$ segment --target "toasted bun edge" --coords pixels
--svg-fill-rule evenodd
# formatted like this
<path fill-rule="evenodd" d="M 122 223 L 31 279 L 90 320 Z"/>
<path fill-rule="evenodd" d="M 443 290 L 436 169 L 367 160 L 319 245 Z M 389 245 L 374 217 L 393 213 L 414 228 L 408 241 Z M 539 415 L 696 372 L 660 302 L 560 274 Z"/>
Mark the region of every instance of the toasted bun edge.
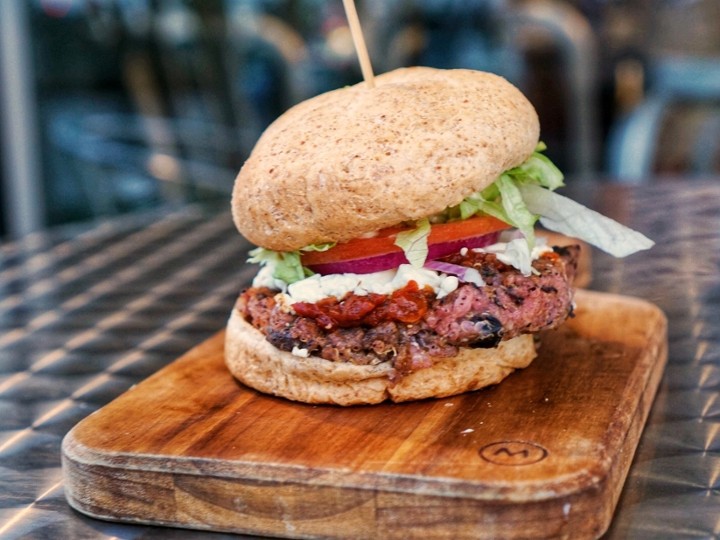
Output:
<path fill-rule="evenodd" d="M 304 358 L 278 349 L 268 342 L 262 334 L 245 320 L 237 309 L 233 309 L 227 325 L 225 340 L 225 363 L 234 377 L 244 384 L 261 392 L 301 402 L 316 404 L 333 404 L 346 406 L 378 403 L 388 400 L 396 402 L 452 396 L 499 383 L 516 369 L 527 367 L 536 356 L 533 335 L 523 335 L 501 343 L 495 349 L 461 349 L 457 357 L 436 359 L 432 367 L 421 369 L 404 377 L 394 385 L 389 379 L 392 369 L 387 363 L 364 366 L 331 361 L 311 356 Z"/>

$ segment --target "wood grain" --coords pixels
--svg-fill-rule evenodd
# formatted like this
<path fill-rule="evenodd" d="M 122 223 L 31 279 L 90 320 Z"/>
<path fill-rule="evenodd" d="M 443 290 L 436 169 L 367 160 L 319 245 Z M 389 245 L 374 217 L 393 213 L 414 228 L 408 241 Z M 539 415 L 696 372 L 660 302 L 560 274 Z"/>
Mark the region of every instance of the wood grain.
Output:
<path fill-rule="evenodd" d="M 220 333 L 78 424 L 63 440 L 63 461 L 66 494 L 71 505 L 85 514 L 106 519 L 286 537 L 348 538 L 493 538 L 598 537 L 607 529 L 667 358 L 667 322 L 661 311 L 646 301 L 580 290 L 576 317 L 561 330 L 542 334 L 538 360 L 495 387 L 447 399 L 349 408 L 298 404 L 257 393 L 236 383 L 224 368 Z"/>

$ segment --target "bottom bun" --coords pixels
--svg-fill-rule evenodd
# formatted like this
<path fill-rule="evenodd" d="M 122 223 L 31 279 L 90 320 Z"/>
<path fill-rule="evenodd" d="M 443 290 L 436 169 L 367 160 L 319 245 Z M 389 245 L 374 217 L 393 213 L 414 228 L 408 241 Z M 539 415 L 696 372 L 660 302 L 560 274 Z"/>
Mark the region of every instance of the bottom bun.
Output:
<path fill-rule="evenodd" d="M 395 383 L 391 382 L 392 367 L 387 362 L 376 365 L 358 365 L 342 362 L 334 362 L 313 356 L 303 358 L 278 349 L 268 342 L 261 332 L 244 320 L 238 310 L 234 309 L 228 322 L 225 340 L 225 362 L 232 375 L 245 384 L 259 391 L 297 401 L 316 404 L 358 405 L 379 403 L 388 399 L 397 402 L 451 396 L 498 383 L 515 370 L 528 366 L 535 357 L 536 353 L 532 335 L 523 335 L 507 341 L 502 341 L 498 347 L 491 349 L 461 349 L 458 355 L 448 358 L 436 358 L 433 365 L 405 376 Z"/>

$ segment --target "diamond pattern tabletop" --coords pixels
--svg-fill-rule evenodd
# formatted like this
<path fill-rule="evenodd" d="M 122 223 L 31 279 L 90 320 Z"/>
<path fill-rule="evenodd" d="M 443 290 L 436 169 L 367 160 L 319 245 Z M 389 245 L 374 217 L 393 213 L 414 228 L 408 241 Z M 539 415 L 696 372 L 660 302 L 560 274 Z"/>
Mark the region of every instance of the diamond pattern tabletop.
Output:
<path fill-rule="evenodd" d="M 237 293 L 251 280 L 256 269 L 244 263 L 249 246 L 237 233 L 228 213 L 192 208 L 120 219 L 90 227 L 54 229 L 0 246 L 0 538 L 54 539 L 59 538 L 231 538 L 225 534 L 112 523 L 88 518 L 70 509 L 64 498 L 60 461 L 60 441 L 73 425 L 223 327 Z M 669 317 L 670 360 L 639 446 L 607 538 L 699 539 L 720 537 L 720 182 L 667 182 L 634 188 L 594 183 L 577 184 L 570 196 L 651 236 L 658 244 L 650 251 L 621 260 L 593 251 L 593 279 L 590 288 L 640 297 L 656 303 Z"/>

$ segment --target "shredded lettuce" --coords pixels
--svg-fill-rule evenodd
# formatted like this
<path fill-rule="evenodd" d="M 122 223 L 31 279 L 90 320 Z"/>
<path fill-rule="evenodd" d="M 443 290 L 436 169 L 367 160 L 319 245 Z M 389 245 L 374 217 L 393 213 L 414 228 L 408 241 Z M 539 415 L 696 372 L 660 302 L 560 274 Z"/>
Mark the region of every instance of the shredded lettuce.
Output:
<path fill-rule="evenodd" d="M 521 184 L 536 184 L 551 190 L 564 186 L 564 177 L 562 173 L 552 162 L 548 157 L 541 153 L 546 147 L 541 141 L 536 148 L 535 152 L 522 164 L 510 170 L 505 173 Z"/>
<path fill-rule="evenodd" d="M 516 183 L 510 174 L 503 174 L 495 183 L 499 189 L 502 206 L 511 224 L 515 226 L 523 235 L 526 239 L 529 248 L 532 249 L 535 243 L 534 232 L 534 227 L 538 217 L 530 212 L 525 203 L 521 194 L 518 183 Z"/>
<path fill-rule="evenodd" d="M 450 215 L 459 219 L 466 219 L 478 213 L 485 213 L 509 224 L 518 229 L 526 239 L 530 249 L 535 246 L 534 227 L 538 217 L 530 211 L 524 201 L 519 188 L 524 185 L 534 184 L 552 190 L 564 185 L 562 172 L 545 156 L 541 153 L 546 147 L 544 143 L 539 142 L 533 154 L 524 163 L 501 174 L 497 181 L 479 192 L 474 193 L 467 197 L 456 207 L 450 210 Z"/>
<path fill-rule="evenodd" d="M 616 257 L 624 257 L 638 251 L 651 248 L 655 243 L 642 234 L 627 227 L 566 197 L 535 185 L 525 185 L 520 187 L 520 191 L 525 202 L 530 210 L 540 215 L 540 223 L 548 229 L 576 238 L 583 240 Z"/>
<path fill-rule="evenodd" d="M 273 270 L 273 277 L 289 284 L 305 278 L 313 273 L 301 265 L 300 254 L 298 251 L 288 252 L 282 252 L 265 249 L 260 247 L 250 251 L 249 255 L 248 262 L 263 265 L 271 266 Z"/>
<path fill-rule="evenodd" d="M 301 264 L 301 251 L 326 251 L 334 246 L 336 243 L 322 243 L 309 245 L 304 247 L 300 250 L 288 252 L 280 252 L 258 247 L 249 252 L 248 262 L 263 265 L 271 266 L 273 270 L 272 274 L 274 278 L 278 279 L 288 284 L 304 279 L 314 273 Z"/>
<path fill-rule="evenodd" d="M 524 236 L 530 249 L 534 248 L 534 226 L 537 219 L 546 228 L 587 242 L 617 257 L 623 257 L 641 250 L 648 249 L 655 244 L 642 234 L 626 227 L 553 191 L 564 185 L 562 172 L 542 153 L 546 146 L 540 142 L 534 153 L 522 164 L 503 173 L 496 182 L 481 192 L 471 195 L 460 204 L 460 213 L 465 219 L 477 212 L 485 212 L 517 228 Z"/>
<path fill-rule="evenodd" d="M 413 267 L 418 268 L 423 267 L 428 255 L 429 250 L 428 245 L 428 237 L 430 233 L 431 227 L 429 219 L 425 218 L 416 222 L 416 228 L 411 230 L 401 232 L 397 234 L 396 239 L 394 243 L 403 250 L 408 261 Z"/>

